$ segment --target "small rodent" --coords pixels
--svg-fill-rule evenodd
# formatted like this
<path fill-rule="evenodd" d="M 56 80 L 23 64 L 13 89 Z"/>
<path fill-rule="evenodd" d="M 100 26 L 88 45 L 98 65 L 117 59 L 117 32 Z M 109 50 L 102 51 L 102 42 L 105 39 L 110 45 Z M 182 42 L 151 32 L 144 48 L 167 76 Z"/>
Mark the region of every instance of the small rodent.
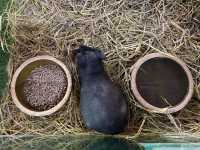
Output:
<path fill-rule="evenodd" d="M 100 50 L 82 45 L 79 49 L 75 50 L 75 59 L 78 66 L 80 85 L 81 88 L 80 93 L 80 111 L 87 128 L 96 130 L 96 131 L 108 134 L 116 134 L 123 131 L 127 124 L 128 120 L 128 108 L 126 99 L 123 93 L 119 87 L 113 83 L 107 74 L 104 68 L 103 60 L 105 56 Z"/>

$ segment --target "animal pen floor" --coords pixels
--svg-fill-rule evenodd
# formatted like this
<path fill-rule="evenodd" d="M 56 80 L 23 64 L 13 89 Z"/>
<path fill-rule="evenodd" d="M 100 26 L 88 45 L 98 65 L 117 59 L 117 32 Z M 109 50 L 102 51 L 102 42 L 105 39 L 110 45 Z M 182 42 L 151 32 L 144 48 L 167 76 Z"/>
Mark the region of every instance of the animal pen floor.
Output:
<path fill-rule="evenodd" d="M 19 65 L 27 59 L 36 55 L 47 54 L 51 55 L 65 62 L 70 69 L 73 79 L 73 90 L 70 98 L 62 109 L 54 115 L 49 117 L 30 117 L 21 112 L 13 103 L 9 92 L 1 99 L 0 118 L 0 135 L 20 134 L 49 135 L 62 135 L 71 134 L 75 135 L 90 134 L 94 132 L 85 130 L 79 111 L 79 87 L 76 68 L 72 56 L 71 52 L 81 44 L 100 48 L 105 52 L 106 56 L 105 65 L 106 69 L 113 81 L 120 85 L 125 92 L 128 98 L 130 109 L 130 119 L 127 132 L 120 135 L 132 139 L 139 136 L 149 136 L 153 135 L 164 136 L 178 135 L 183 137 L 190 136 L 200 138 L 200 0 L 134 0 L 70 0 L 43 0 L 39 1 L 21 0 L 12 0 L 7 13 L 8 25 L 8 29 L 13 40 L 13 43 L 9 49 L 10 55 L 9 72 L 10 80 L 13 73 Z M 168 53 L 182 59 L 188 66 L 192 73 L 195 84 L 195 92 L 192 99 L 186 108 L 177 113 L 169 115 L 158 114 L 145 111 L 136 101 L 130 89 L 130 75 L 131 67 L 140 57 L 153 52 Z"/>

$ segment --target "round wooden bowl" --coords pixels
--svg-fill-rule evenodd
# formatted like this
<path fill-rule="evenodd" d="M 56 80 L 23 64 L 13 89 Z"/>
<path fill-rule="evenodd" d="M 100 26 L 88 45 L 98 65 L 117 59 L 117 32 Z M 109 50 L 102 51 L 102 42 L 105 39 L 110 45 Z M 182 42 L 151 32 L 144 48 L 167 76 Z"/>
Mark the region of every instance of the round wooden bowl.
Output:
<path fill-rule="evenodd" d="M 146 109 L 152 112 L 163 113 L 172 113 L 176 112 L 180 110 L 186 106 L 190 100 L 193 94 L 193 79 L 190 71 L 184 62 L 178 58 L 170 55 L 158 53 L 153 53 L 148 55 L 147 55 L 140 59 L 133 65 L 131 75 L 131 87 L 134 95 L 141 105 Z"/>
<path fill-rule="evenodd" d="M 29 59 L 22 64 L 16 71 L 13 76 L 11 83 L 11 90 L 10 88 L 12 98 L 17 107 L 23 112 L 29 115 L 34 116 L 46 116 L 52 114 L 60 109 L 66 102 L 70 95 L 72 86 L 72 81 L 70 73 L 66 66 L 60 61 L 57 59 L 51 56 L 43 55 L 45 56 L 39 56 L 32 58 Z M 66 92 L 64 96 L 57 105 L 47 110 L 43 111 L 37 111 L 32 108 L 24 101 L 23 94 L 23 86 L 24 82 L 31 73 L 32 70 L 42 65 L 46 65 L 47 64 L 54 64 L 60 66 L 61 68 L 64 72 L 66 76 L 67 82 L 67 87 Z"/>

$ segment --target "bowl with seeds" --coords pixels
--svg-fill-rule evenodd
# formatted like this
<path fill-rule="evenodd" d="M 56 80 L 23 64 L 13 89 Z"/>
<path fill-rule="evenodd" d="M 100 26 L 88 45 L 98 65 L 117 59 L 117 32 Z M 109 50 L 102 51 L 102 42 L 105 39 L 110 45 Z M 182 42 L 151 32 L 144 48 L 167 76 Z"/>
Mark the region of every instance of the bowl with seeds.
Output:
<path fill-rule="evenodd" d="M 45 116 L 50 115 L 57 111 L 65 104 L 69 97 L 71 92 L 72 84 L 71 76 L 69 71 L 65 64 L 59 60 L 51 56 L 44 55 L 46 56 L 39 56 L 26 60 L 16 71 L 13 76 L 11 84 L 11 93 L 13 101 L 20 110 L 25 113 L 32 116 Z"/>

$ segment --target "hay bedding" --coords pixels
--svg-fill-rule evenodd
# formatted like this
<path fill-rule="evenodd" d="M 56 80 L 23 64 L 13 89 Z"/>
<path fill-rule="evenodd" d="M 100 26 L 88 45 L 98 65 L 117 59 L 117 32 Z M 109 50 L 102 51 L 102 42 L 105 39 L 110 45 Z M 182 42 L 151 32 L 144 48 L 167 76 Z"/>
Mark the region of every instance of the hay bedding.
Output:
<path fill-rule="evenodd" d="M 39 1 L 23 0 L 16 0 L 11 7 L 8 18 L 12 36 L 15 42 L 10 51 L 12 55 L 12 59 L 10 76 L 22 62 L 31 57 L 42 54 L 49 54 L 66 62 L 71 71 L 74 85 L 71 97 L 63 109 L 53 116 L 42 118 L 29 117 L 19 111 L 13 103 L 9 95 L 4 99 L 1 105 L 1 111 L 0 134 L 19 134 L 19 133 L 47 135 L 52 134 L 65 134 L 70 133 L 75 134 L 86 133 L 79 112 L 79 87 L 76 68 L 72 60 L 71 51 L 81 44 L 97 47 L 103 50 L 106 55 L 105 65 L 107 70 L 113 81 L 121 85 L 127 95 L 129 102 L 131 115 L 127 134 L 127 137 L 132 138 L 139 135 L 162 135 L 179 134 L 200 137 L 200 98 L 198 94 L 200 89 L 200 0 L 176 0 L 95 0 L 43 0 Z M 130 89 L 130 72 L 132 64 L 147 53 L 158 52 L 169 53 L 182 59 L 187 63 L 194 77 L 196 93 L 192 100 L 184 110 L 172 115 L 166 115 L 151 113 L 144 110 L 138 104 L 134 98 Z"/>

